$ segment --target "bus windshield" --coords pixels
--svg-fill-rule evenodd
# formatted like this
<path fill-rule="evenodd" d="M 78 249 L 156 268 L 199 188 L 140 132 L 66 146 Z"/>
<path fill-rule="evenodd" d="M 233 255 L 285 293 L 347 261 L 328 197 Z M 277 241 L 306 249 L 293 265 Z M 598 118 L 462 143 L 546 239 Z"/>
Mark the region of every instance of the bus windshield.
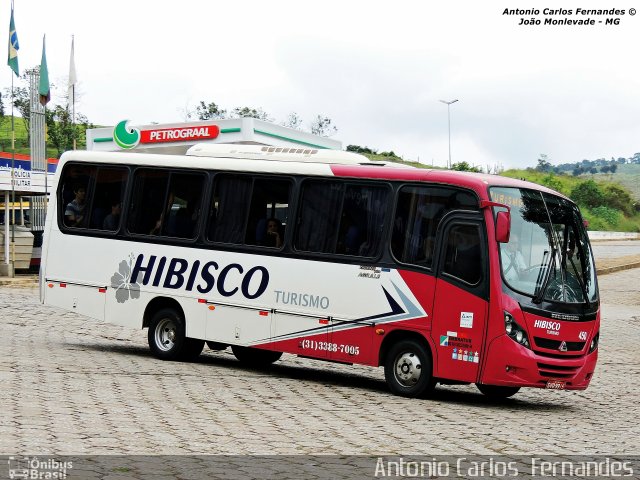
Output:
<path fill-rule="evenodd" d="M 566 199 L 544 192 L 515 188 L 493 187 L 491 191 L 492 200 L 509 205 L 511 209 L 511 234 L 509 243 L 500 244 L 500 252 L 502 275 L 508 286 L 517 291 L 532 297 L 533 303 L 539 303 L 543 300 L 552 302 L 589 304 L 597 300 L 597 291 L 593 258 L 586 230 L 584 226 L 577 206 Z"/>

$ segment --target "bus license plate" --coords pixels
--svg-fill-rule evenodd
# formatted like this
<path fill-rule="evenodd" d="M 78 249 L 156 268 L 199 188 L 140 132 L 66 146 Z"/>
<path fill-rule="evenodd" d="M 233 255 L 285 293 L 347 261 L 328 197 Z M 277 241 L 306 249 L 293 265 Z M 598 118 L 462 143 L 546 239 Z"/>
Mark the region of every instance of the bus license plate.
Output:
<path fill-rule="evenodd" d="M 546 387 L 547 389 L 551 389 L 564 390 L 565 388 L 566 382 L 558 380 L 551 380 L 547 382 Z"/>

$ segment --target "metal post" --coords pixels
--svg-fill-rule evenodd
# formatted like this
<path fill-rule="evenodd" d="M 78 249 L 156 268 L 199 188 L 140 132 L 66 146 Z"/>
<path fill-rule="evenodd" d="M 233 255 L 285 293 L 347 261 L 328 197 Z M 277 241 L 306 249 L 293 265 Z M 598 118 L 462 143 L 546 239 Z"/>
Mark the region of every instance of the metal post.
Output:
<path fill-rule="evenodd" d="M 449 152 L 447 168 L 450 169 L 451 167 L 451 138 L 450 117 L 450 105 L 454 103 L 458 102 L 458 99 L 453 99 L 455 100 L 449 101 L 441 100 L 439 101 L 447 105 L 448 119 L 448 134 Z"/>

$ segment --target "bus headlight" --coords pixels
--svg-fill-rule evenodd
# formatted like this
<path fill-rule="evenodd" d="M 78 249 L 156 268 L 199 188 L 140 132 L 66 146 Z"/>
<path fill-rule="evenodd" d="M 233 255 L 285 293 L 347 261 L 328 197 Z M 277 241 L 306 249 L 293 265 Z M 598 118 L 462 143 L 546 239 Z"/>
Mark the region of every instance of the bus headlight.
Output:
<path fill-rule="evenodd" d="M 593 338 L 590 345 L 588 353 L 592 353 L 598 346 L 599 338 L 599 331 Z"/>
<path fill-rule="evenodd" d="M 505 331 L 508 336 L 518 343 L 526 347 L 526 348 L 530 348 L 528 337 L 524 329 L 516 322 L 511 314 L 505 311 L 504 313 Z"/>

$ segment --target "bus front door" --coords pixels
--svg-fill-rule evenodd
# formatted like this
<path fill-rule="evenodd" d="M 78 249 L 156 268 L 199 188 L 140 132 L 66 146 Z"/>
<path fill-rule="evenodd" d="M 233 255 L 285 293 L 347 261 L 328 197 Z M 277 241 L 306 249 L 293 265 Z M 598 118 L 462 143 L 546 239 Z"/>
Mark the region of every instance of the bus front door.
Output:
<path fill-rule="evenodd" d="M 451 218 L 441 228 L 439 234 L 440 250 L 432 326 L 432 339 L 436 347 L 434 366 L 434 375 L 440 378 L 466 382 L 477 382 L 488 313 L 488 288 L 487 245 L 484 225 L 478 217 L 470 214 Z"/>

